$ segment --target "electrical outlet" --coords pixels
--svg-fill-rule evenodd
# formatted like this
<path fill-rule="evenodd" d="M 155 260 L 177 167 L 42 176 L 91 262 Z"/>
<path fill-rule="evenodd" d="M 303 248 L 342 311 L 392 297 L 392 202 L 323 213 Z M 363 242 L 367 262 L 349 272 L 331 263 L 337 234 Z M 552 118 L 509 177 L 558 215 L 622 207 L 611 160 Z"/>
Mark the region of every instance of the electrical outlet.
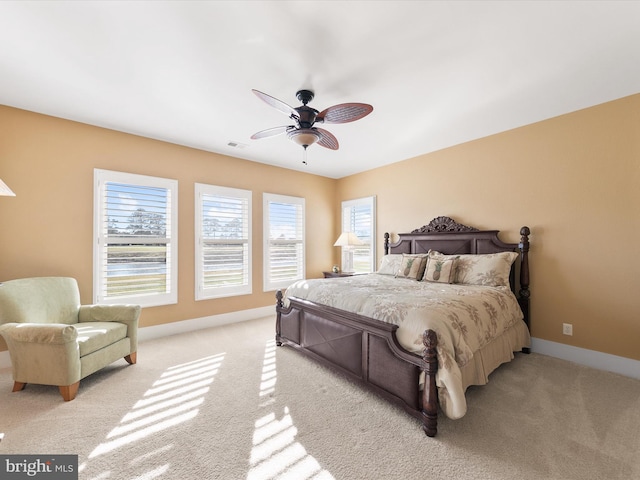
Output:
<path fill-rule="evenodd" d="M 564 323 L 563 324 L 563 334 L 565 335 L 572 336 L 573 334 L 573 328 L 572 324 Z"/>

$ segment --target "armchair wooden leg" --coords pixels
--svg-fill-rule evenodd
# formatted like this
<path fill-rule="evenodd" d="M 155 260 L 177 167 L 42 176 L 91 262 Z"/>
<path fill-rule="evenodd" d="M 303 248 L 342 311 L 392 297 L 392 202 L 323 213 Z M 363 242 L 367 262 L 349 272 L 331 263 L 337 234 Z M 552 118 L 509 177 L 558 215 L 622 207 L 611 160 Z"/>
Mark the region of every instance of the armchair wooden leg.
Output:
<path fill-rule="evenodd" d="M 14 384 L 12 392 L 15 392 L 20 391 L 24 389 L 26 385 L 26 383 L 19 382 L 15 381 Z"/>
<path fill-rule="evenodd" d="M 136 364 L 137 360 L 137 352 L 133 352 L 125 357 L 124 357 L 126 361 L 130 364 Z"/>
<path fill-rule="evenodd" d="M 59 386 L 59 390 L 62 396 L 65 401 L 69 401 L 74 400 L 77 394 L 79 387 L 79 381 L 75 383 L 67 386 Z"/>

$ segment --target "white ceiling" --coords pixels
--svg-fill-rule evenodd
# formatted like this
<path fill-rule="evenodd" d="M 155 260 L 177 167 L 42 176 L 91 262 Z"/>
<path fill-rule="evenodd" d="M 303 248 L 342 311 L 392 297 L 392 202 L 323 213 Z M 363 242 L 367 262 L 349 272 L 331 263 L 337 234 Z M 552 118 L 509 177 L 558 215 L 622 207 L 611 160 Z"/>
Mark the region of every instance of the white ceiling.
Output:
<path fill-rule="evenodd" d="M 330 177 L 338 178 L 640 92 L 640 1 L 632 1 L 242 1 L 215 1 L 205 2 L 103 1 L 1 1 L 0 9 L 0 104 L 6 105 L 205 150 Z M 302 149 L 282 135 L 259 140 L 249 139 L 256 131 L 292 123 L 285 115 L 253 96 L 252 87 L 297 107 L 296 91 L 306 87 L 316 92 L 310 105 L 318 110 L 347 101 L 373 104 L 374 113 L 354 123 L 322 126 L 338 138 L 341 148 L 335 152 L 316 145 L 309 148 L 307 166 L 302 164 Z M 230 147 L 228 142 L 237 142 L 245 148 Z"/>

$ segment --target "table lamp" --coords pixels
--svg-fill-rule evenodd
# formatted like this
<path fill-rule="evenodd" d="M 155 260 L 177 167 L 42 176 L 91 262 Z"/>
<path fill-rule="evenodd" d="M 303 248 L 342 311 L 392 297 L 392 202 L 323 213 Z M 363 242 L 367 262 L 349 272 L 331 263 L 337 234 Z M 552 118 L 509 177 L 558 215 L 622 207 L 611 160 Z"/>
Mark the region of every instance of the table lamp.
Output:
<path fill-rule="evenodd" d="M 361 246 L 365 244 L 352 232 L 343 232 L 334 244 L 334 246 L 338 246 L 342 247 L 342 271 L 346 273 L 350 273 L 354 272 L 353 259 L 353 251 L 355 246 Z"/>

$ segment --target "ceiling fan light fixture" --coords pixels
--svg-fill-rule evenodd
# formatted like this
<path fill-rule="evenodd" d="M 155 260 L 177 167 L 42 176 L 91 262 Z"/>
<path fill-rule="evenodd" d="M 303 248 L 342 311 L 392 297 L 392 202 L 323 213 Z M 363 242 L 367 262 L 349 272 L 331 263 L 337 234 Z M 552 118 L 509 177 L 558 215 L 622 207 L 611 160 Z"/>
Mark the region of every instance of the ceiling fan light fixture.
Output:
<path fill-rule="evenodd" d="M 311 129 L 297 129 L 288 132 L 288 138 L 297 144 L 305 148 L 319 141 L 320 140 L 320 136 L 315 130 Z"/>

